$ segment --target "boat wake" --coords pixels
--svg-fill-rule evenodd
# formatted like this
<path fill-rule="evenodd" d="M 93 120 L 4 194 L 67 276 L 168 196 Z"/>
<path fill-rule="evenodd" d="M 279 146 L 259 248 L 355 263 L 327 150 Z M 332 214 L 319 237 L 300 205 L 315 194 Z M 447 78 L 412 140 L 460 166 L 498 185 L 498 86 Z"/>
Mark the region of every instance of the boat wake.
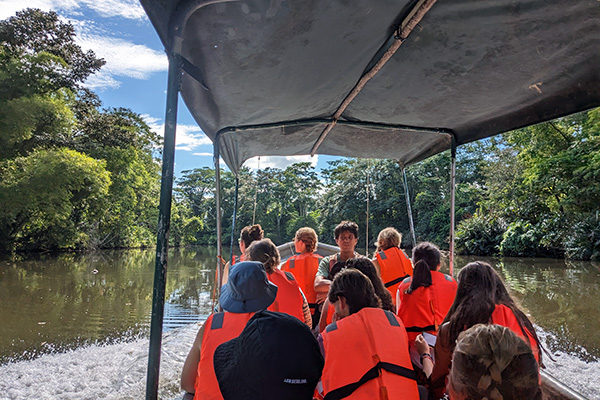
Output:
<path fill-rule="evenodd" d="M 555 361 L 550 360 L 549 357 L 545 357 L 543 361 L 546 367 L 545 372 L 551 375 L 569 387 L 591 400 L 600 400 L 600 360 L 596 359 L 592 361 L 585 361 L 581 358 L 593 359 L 593 357 L 581 357 L 588 353 L 584 348 L 580 348 L 577 353 L 586 353 L 578 355 L 570 352 L 560 351 L 550 351 Z M 548 349 L 552 348 L 551 343 L 555 343 L 559 340 L 552 333 L 545 332 L 538 327 L 537 333 L 543 345 Z"/>
<path fill-rule="evenodd" d="M 0 366 L 0 399 L 61 399 L 70 400 L 93 399 L 136 400 L 145 396 L 147 362 L 149 341 L 146 337 L 133 340 L 110 344 L 92 345 L 58 354 L 47 354 L 33 360 L 11 362 Z M 182 393 L 179 387 L 180 374 L 184 361 L 198 331 L 198 324 L 190 324 L 164 333 L 161 357 L 159 395 L 161 399 L 179 399 Z M 576 355 L 560 351 L 555 351 L 551 353 L 555 361 L 545 360 L 547 372 L 591 400 L 600 400 L 600 391 L 598 385 L 600 381 L 600 360 L 586 362 Z M 556 339 L 550 334 L 538 329 L 538 334 L 544 344 Z"/>
<path fill-rule="evenodd" d="M 79 399 L 137 399 L 145 397 L 145 392 L 149 341 L 146 337 L 135 340 L 113 344 L 92 345 L 58 354 L 47 354 L 33 360 L 13 362 L 0 366 L 0 399 Z M 163 399 L 180 399 L 179 379 L 183 363 L 198 331 L 198 324 L 192 324 L 164 333 L 163 338 L 160 372 L 159 397 Z"/>

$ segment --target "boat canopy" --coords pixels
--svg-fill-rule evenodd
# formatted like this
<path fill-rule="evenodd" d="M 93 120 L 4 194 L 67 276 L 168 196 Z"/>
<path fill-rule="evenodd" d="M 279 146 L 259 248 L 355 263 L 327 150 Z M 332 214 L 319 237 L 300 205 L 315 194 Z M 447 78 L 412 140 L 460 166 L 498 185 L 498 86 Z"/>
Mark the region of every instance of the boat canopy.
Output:
<path fill-rule="evenodd" d="M 595 107 L 600 105 L 600 6 L 597 0 L 535 0 L 519 1 L 497 0 L 376 0 L 319 0 L 293 1 L 271 0 L 190 0 L 184 1 L 140 0 L 169 54 L 181 56 L 182 76 L 180 92 L 197 123 L 213 142 L 219 138 L 222 158 L 235 173 L 246 159 L 256 156 L 281 156 L 317 154 L 398 160 L 402 165 L 408 165 L 457 145 Z M 395 52 L 361 88 L 359 83 L 393 46 Z M 414 26 L 407 26 L 419 9 L 424 9 Z"/>

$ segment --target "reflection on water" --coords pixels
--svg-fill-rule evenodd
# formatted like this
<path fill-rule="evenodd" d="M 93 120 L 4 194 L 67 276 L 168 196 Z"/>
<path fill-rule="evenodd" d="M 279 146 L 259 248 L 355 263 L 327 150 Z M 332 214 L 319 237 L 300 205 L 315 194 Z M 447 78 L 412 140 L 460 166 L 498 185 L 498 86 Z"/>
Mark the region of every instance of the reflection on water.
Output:
<path fill-rule="evenodd" d="M 147 335 L 151 310 L 155 252 L 151 250 L 129 250 L 125 251 L 105 251 L 82 255 L 68 255 L 17 262 L 3 262 L 0 267 L 0 364 L 9 360 L 29 359 L 54 350 L 64 350 L 95 342 L 109 343 L 116 340 L 129 339 Z M 211 300 L 209 294 L 213 284 L 215 252 L 210 249 L 186 250 L 170 251 L 166 292 L 167 302 L 165 309 L 165 330 L 197 321 L 210 310 Z"/>
<path fill-rule="evenodd" d="M 513 294 L 539 327 L 549 334 L 547 344 L 549 351 L 559 350 L 571 353 L 586 361 L 600 360 L 600 319 L 598 315 L 600 308 L 600 263 L 582 262 L 574 262 L 550 259 L 521 259 L 517 258 L 495 259 L 476 258 L 490 263 L 498 271 Z M 459 268 L 475 258 L 458 257 L 457 264 Z"/>
<path fill-rule="evenodd" d="M 51 398 L 86 398 L 135 399 L 144 393 L 148 342 L 147 337 L 151 307 L 155 252 L 151 250 L 129 250 L 125 251 L 106 251 L 82 255 L 63 255 L 16 262 L 0 261 L 0 398 L 34 398 L 42 392 Z M 551 372 L 592 399 L 599 399 L 600 355 L 600 263 L 570 263 L 559 260 L 535 259 L 480 259 L 493 265 L 538 326 L 540 334 L 556 361 L 547 363 Z M 173 250 L 169 254 L 160 388 L 161 398 L 175 398 L 179 392 L 178 382 L 182 364 L 195 336 L 198 322 L 205 319 L 211 307 L 211 292 L 214 279 L 215 250 L 206 248 Z M 457 257 L 458 269 L 474 258 Z"/>

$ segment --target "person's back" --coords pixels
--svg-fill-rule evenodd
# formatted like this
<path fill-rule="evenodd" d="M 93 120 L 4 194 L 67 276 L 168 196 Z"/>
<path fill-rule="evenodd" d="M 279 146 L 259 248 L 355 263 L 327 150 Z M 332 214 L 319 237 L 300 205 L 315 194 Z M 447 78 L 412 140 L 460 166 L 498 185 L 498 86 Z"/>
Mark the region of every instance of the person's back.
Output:
<path fill-rule="evenodd" d="M 263 239 L 254 242 L 249 246 L 245 254 L 245 259 L 262 262 L 267 273 L 268 279 L 278 287 L 278 292 L 275 300 L 267 310 L 286 313 L 295 317 L 312 327 L 312 320 L 307 303 L 304 311 L 304 304 L 305 300 L 298 284 L 293 275 L 288 272 L 283 272 L 277 268 L 280 261 L 280 256 L 276 247 L 270 239 Z"/>
<path fill-rule="evenodd" d="M 373 262 L 378 269 L 382 280 L 385 286 L 391 295 L 394 306 L 396 306 L 396 293 L 399 285 L 405 278 L 413 275 L 413 268 L 410 261 L 399 247 L 401 242 L 401 234 L 394 228 L 389 227 L 384 229 L 379 233 L 377 244 L 378 250 L 375 254 Z"/>
<path fill-rule="evenodd" d="M 309 305 L 314 322 L 315 322 L 314 315 L 317 297 L 314 285 L 314 279 L 318 269 L 319 263 L 322 257 L 314 253 L 318 239 L 316 232 L 311 228 L 305 227 L 299 229 L 295 235 L 294 242 L 296 252 L 300 253 L 289 258 L 281 267 L 281 271 L 293 274 Z"/>
<path fill-rule="evenodd" d="M 358 312 L 329 325 L 322 334 L 326 361 L 322 381 L 325 394 L 333 392 L 344 392 L 363 379 L 369 379 L 357 388 L 348 399 L 377 399 L 383 389 L 388 392 L 388 399 L 418 399 L 418 390 L 408 351 L 407 337 L 401 321 L 393 313 L 377 308 L 364 308 Z"/>
<path fill-rule="evenodd" d="M 201 328 L 187 357 L 182 371 L 181 386 L 187 393 L 194 393 L 194 399 L 221 400 L 222 396 L 217 381 L 213 366 L 213 356 L 216 349 L 219 345 L 238 336 L 256 311 L 264 309 L 273 303 L 277 293 L 277 287 L 268 280 L 263 265 L 259 262 L 240 262 L 233 269 L 228 283 L 223 286 L 219 301 L 225 312 L 216 313 L 209 316 Z"/>
<path fill-rule="evenodd" d="M 200 358 L 195 385 L 195 395 L 193 399 L 218 400 L 223 398 L 216 382 L 216 378 L 213 366 L 213 358 L 216 348 L 223 343 L 235 338 L 242 332 L 247 323 L 255 313 L 243 313 L 222 312 L 210 315 L 204 324 L 205 327 L 200 352 Z"/>
<path fill-rule="evenodd" d="M 457 285 L 455 280 L 449 276 L 438 271 L 431 271 L 432 284 L 426 287 L 420 287 L 411 293 L 407 293 L 412 278 L 406 278 L 398 288 L 400 303 L 397 314 L 405 324 L 410 341 L 413 341 L 421 332 L 427 332 L 435 335 L 439 327 L 443 321 L 454 300 Z"/>
<path fill-rule="evenodd" d="M 323 368 L 323 359 L 318 344 L 309 327 L 287 314 L 266 311 L 256 312 L 238 337 L 219 346 L 214 355 L 214 368 L 224 400 L 311 400 Z"/>
<path fill-rule="evenodd" d="M 329 299 L 334 308 L 339 319 L 328 326 L 321 334 L 325 356 L 325 363 L 322 380 L 322 387 L 325 398 L 378 399 L 385 392 L 388 399 L 420 399 L 414 373 L 409 356 L 406 332 L 401 320 L 392 313 L 381 309 L 380 303 L 368 278 L 358 270 L 348 269 L 339 273 L 332 283 L 329 295 Z"/>
<path fill-rule="evenodd" d="M 452 353 L 458 338 L 462 332 L 477 324 L 496 324 L 503 325 L 524 339 L 523 343 L 528 342 L 537 358 L 541 364 L 541 346 L 533 325 L 527 317 L 515 304 L 499 276 L 490 265 L 484 262 L 471 262 L 461 269 L 458 278 L 458 286 L 455 300 L 439 330 L 438 339 L 435 345 L 435 362 L 430 379 L 430 391 L 438 398 L 442 396 L 446 388 L 445 380 L 452 362 Z"/>
<path fill-rule="evenodd" d="M 270 311 L 281 312 L 286 313 L 295 317 L 302 321 L 305 321 L 305 317 L 303 311 L 303 301 L 299 286 L 292 274 L 276 269 L 267 274 L 269 280 L 279 287 L 277 298 L 268 309 Z"/>
<path fill-rule="evenodd" d="M 305 295 L 313 315 L 316 302 L 316 293 L 314 289 L 314 277 L 317 271 L 321 257 L 312 253 L 304 253 L 289 258 L 281 268 L 281 271 L 293 274 L 299 286 Z"/>
<path fill-rule="evenodd" d="M 414 271 L 412 277 L 407 278 L 399 285 L 397 293 L 398 305 L 398 315 L 405 325 L 411 344 L 420 333 L 427 332 L 436 335 L 439 327 L 443 321 L 454 300 L 457 286 L 456 281 L 449 276 L 440 272 L 440 253 L 438 248 L 433 244 L 425 242 L 417 245 L 413 251 Z"/>

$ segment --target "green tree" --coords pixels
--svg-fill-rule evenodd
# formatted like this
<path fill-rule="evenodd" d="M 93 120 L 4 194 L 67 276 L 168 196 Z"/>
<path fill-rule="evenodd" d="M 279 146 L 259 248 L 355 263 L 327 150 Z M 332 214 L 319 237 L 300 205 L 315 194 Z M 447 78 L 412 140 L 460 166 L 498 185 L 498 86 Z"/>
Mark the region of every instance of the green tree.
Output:
<path fill-rule="evenodd" d="M 154 241 L 157 217 L 158 181 L 159 166 L 155 159 L 156 148 L 160 141 L 138 114 L 123 108 L 101 110 L 101 103 L 95 94 L 81 84 L 105 63 L 90 51 L 84 52 L 75 42 L 75 32 L 70 24 L 61 22 L 56 13 L 28 9 L 0 23 L 0 160 L 3 164 L 0 177 L 5 186 L 34 193 L 38 184 L 38 193 L 46 193 L 49 189 L 45 185 L 56 181 L 58 186 L 66 179 L 57 165 L 62 165 L 71 159 L 74 168 L 83 168 L 83 159 L 97 161 L 95 173 L 112 177 L 107 190 L 90 189 L 95 195 L 93 204 L 103 204 L 104 208 L 89 211 L 80 200 L 85 191 L 76 189 L 78 196 L 62 195 L 63 206 L 44 207 L 32 200 L 32 206 L 41 208 L 35 223 L 27 215 L 27 209 L 16 207 L 12 216 L 5 216 L 0 222 L 1 237 L 0 246 L 6 249 L 24 249 L 29 250 L 98 247 L 126 247 L 151 245 Z M 17 165 L 25 167 L 33 175 L 28 179 L 15 171 Z M 74 238 L 73 226 L 80 230 L 79 238 Z M 49 164 L 44 171 L 40 165 L 42 159 Z M 76 186 L 78 181 L 68 181 Z"/>
<path fill-rule="evenodd" d="M 20 157 L 1 163 L 0 174 L 3 178 L 0 182 L 0 222 L 0 242 L 5 250 L 52 250 L 85 247 L 89 244 L 90 234 L 96 229 L 95 223 L 101 216 L 106 205 L 106 196 L 110 183 L 110 175 L 104 167 L 105 162 L 91 158 L 72 150 L 64 149 L 55 150 L 37 150 L 27 157 Z"/>
<path fill-rule="evenodd" d="M 70 109 L 75 99 L 74 93 L 79 89 L 82 82 L 91 74 L 100 69 L 104 61 L 96 58 L 92 51 L 83 52 L 74 40 L 75 33 L 72 25 L 60 21 L 57 14 L 52 12 L 47 13 L 36 9 L 27 9 L 6 20 L 0 21 L 0 129 L 3 133 L 0 137 L 0 159 L 23 155 L 40 146 L 53 146 L 64 141 L 69 135 L 74 120 Z"/>

